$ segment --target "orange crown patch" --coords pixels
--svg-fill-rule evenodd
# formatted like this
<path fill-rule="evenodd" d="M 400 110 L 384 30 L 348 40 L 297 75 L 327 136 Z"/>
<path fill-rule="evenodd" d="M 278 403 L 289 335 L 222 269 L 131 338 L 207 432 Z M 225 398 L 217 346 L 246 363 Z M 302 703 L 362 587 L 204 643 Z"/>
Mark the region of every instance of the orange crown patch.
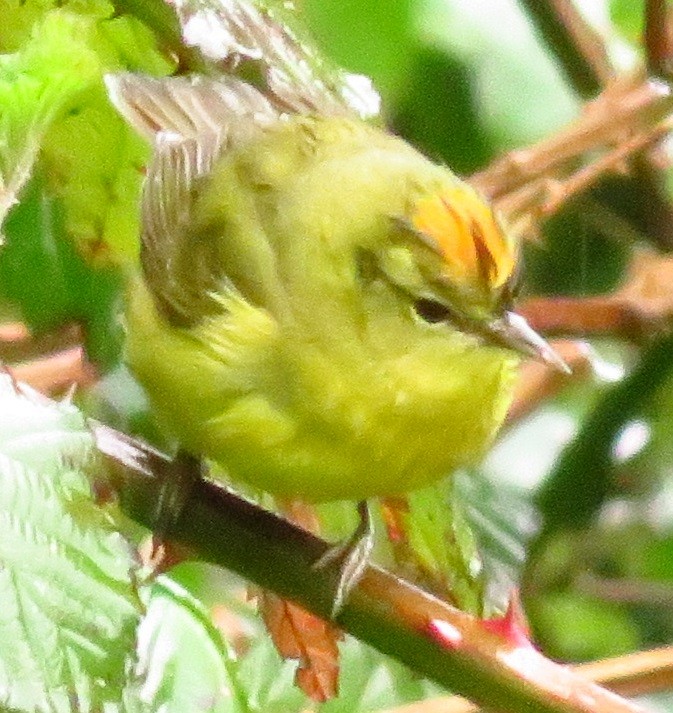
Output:
<path fill-rule="evenodd" d="M 516 260 L 515 246 L 499 225 L 490 206 L 468 187 L 456 186 L 440 193 L 423 198 L 417 204 L 412 220 L 413 228 L 424 236 L 444 259 L 452 278 L 462 282 L 482 282 L 493 290 L 501 287 L 513 272 Z"/>

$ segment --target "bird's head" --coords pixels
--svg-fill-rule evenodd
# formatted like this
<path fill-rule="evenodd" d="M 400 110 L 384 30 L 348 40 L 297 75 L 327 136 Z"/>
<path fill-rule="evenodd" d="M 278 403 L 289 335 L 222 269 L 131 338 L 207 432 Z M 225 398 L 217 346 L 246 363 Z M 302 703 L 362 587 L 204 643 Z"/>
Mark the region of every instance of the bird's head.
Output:
<path fill-rule="evenodd" d="M 527 356 L 533 356 L 562 371 L 568 372 L 567 365 L 545 340 L 530 327 L 522 316 L 513 311 L 513 302 L 517 292 L 520 263 L 520 245 L 506 229 L 489 204 L 467 184 L 455 179 L 431 190 L 421 190 L 411 196 L 404 216 L 394 218 L 393 240 L 384 246 L 378 257 L 378 264 L 388 280 L 411 300 L 416 314 L 421 322 L 431 325 L 448 325 L 475 336 L 485 344 L 508 348 Z"/>

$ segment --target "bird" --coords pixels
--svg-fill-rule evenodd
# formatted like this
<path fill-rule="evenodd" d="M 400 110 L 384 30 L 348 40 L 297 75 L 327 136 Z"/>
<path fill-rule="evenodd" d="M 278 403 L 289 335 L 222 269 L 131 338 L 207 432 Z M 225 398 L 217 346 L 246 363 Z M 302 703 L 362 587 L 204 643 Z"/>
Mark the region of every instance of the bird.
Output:
<path fill-rule="evenodd" d="M 273 15 L 246 0 L 228 0 L 217 15 L 221 55 L 231 67 L 257 65 L 261 88 L 241 72 L 161 77 L 124 73 L 106 76 L 109 97 L 120 112 L 154 146 L 141 197 L 141 268 L 130 282 L 125 314 L 127 363 L 146 391 L 160 421 L 186 453 L 216 461 L 232 481 L 244 483 L 280 498 L 319 502 L 348 499 L 360 503 L 361 527 L 341 554 L 362 561 L 370 550 L 367 500 L 418 489 L 481 457 L 506 416 L 521 356 L 533 356 L 563 371 L 568 367 L 513 308 L 520 265 L 520 244 L 486 200 L 444 165 L 437 164 L 381 125 L 376 116 L 378 98 L 367 82 L 325 64 L 316 52 Z"/>

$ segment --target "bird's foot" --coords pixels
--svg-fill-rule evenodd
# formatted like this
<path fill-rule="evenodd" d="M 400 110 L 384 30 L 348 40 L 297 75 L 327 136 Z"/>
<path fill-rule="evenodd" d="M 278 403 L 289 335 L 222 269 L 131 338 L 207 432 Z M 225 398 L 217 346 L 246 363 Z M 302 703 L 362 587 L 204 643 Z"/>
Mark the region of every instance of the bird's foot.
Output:
<path fill-rule="evenodd" d="M 370 511 L 366 501 L 360 501 L 358 505 L 359 524 L 352 535 L 344 542 L 330 547 L 314 565 L 315 569 L 325 570 L 330 569 L 337 573 L 332 604 L 331 618 L 335 619 L 343 607 L 349 595 L 359 582 L 363 575 L 369 562 L 374 543 L 374 530 Z"/>
<path fill-rule="evenodd" d="M 182 513 L 193 486 L 197 482 L 203 477 L 205 467 L 203 461 L 183 451 L 178 451 L 174 459 L 168 463 L 166 472 L 163 476 L 153 517 L 154 525 L 152 542 L 153 552 L 158 553 L 163 547 L 172 528 Z"/>

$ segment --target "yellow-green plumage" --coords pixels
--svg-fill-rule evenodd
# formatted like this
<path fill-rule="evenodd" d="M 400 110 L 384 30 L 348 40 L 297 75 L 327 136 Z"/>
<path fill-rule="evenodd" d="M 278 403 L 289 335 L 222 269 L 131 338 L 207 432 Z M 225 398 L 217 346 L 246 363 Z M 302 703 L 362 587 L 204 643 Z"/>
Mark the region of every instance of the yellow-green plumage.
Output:
<path fill-rule="evenodd" d="M 369 122 L 378 99 L 364 82 L 332 69 L 264 6 L 244 0 L 228 0 L 214 13 L 193 9 L 191 41 L 199 42 L 195 27 L 216 27 L 219 58 L 242 75 L 254 64 L 262 90 L 235 76 L 154 79 L 130 74 L 106 78 L 111 99 L 132 125 L 152 141 L 155 155 L 148 169 L 142 200 L 142 269 L 129 289 L 127 358 L 165 426 L 184 450 L 219 461 L 230 477 L 278 495 L 308 500 L 359 499 L 411 490 L 479 457 L 501 424 L 509 402 L 519 352 L 537 355 L 557 366 L 564 366 L 544 341 L 510 310 L 518 247 L 483 200 L 445 168 L 432 163 L 400 139 Z M 202 51 L 210 58 L 217 45 L 204 34 Z"/>
<path fill-rule="evenodd" d="M 143 384 L 164 423 L 185 449 L 216 459 L 232 477 L 275 494 L 312 500 L 359 499 L 411 490 L 479 457 L 503 420 L 509 401 L 517 357 L 510 349 L 485 344 L 483 338 L 445 321 L 429 324 L 414 311 L 418 298 L 453 303 L 462 298 L 465 315 L 481 321 L 496 309 L 500 292 L 478 278 L 456 286 L 442 276 L 443 261 L 420 241 L 409 226 L 421 199 L 455 190 L 462 185 L 448 170 L 434 165 L 402 141 L 355 119 L 322 117 L 296 117 L 273 125 L 218 158 L 207 175 L 194 183 L 186 248 L 173 263 L 185 282 L 200 274 L 198 245 L 211 245 L 203 253 L 222 261 L 213 272 L 218 294 L 206 298 L 192 324 L 172 319 L 141 278 L 130 288 L 127 315 L 129 364 Z M 436 281 L 427 274 L 436 260 Z"/>

